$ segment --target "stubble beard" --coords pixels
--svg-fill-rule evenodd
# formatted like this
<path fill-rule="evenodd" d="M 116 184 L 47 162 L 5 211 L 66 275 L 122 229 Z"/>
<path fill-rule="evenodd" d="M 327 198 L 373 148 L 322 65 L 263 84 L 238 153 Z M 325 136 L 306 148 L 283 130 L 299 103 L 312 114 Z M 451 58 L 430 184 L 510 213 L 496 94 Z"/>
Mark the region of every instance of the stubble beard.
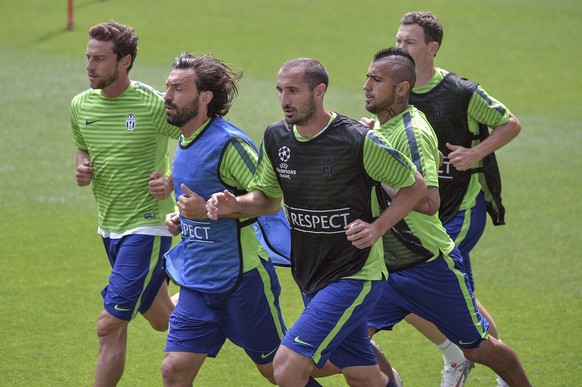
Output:
<path fill-rule="evenodd" d="M 305 107 L 305 114 L 301 116 L 294 118 L 286 118 L 286 122 L 291 125 L 303 126 L 308 124 L 313 118 L 315 116 L 316 110 L 315 102 L 313 98 L 311 98 Z"/>
<path fill-rule="evenodd" d="M 100 78 L 94 82 L 96 84 L 90 83 L 91 88 L 96 89 L 104 89 L 112 84 L 119 79 L 119 72 L 115 71 L 112 75 L 106 78 Z"/>
<path fill-rule="evenodd" d="M 191 120 L 198 116 L 199 112 L 199 107 L 198 109 L 199 101 L 199 97 L 196 97 L 189 105 L 183 108 L 178 107 L 172 103 L 168 103 L 171 107 L 175 109 L 175 114 L 169 115 L 167 113 L 166 118 L 168 123 L 177 127 L 182 127 Z"/>

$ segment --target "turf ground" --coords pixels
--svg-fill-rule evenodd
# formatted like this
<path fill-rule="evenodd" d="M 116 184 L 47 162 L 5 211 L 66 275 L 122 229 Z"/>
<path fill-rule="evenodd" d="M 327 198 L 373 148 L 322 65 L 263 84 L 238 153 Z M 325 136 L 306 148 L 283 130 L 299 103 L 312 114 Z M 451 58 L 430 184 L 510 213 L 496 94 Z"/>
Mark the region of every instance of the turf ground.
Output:
<path fill-rule="evenodd" d="M 68 103 L 76 93 L 88 87 L 83 63 L 88 27 L 109 18 L 134 26 L 140 37 L 140 52 L 131 76 L 162 90 L 173 58 L 182 51 L 209 52 L 245 71 L 239 95 L 228 117 L 259 140 L 266 124 L 282 118 L 273 81 L 282 61 L 299 55 L 319 58 L 331 75 L 326 107 L 357 118 L 365 114 L 361 88 L 370 59 L 378 49 L 393 44 L 399 18 L 409 10 L 432 10 L 445 26 L 445 41 L 437 59 L 438 65 L 479 82 L 491 94 L 503 101 L 521 119 L 523 130 L 519 137 L 498 153 L 504 180 L 504 200 L 507 210 L 507 226 L 489 227 L 473 255 L 478 297 L 495 317 L 502 339 L 516 349 L 535 386 L 579 386 L 582 372 L 578 357 L 581 353 L 582 279 L 579 203 L 582 134 L 575 102 L 582 88 L 582 55 L 580 50 L 582 5 L 578 0 L 489 0 L 382 2 L 365 0 L 305 1 L 214 0 L 209 2 L 134 0 L 75 0 L 75 29 L 66 31 L 66 1 L 0 1 L 0 205 L 0 269 L 0 386 L 90 386 L 97 352 L 96 323 L 101 307 L 100 293 L 109 270 L 96 229 L 95 207 L 90 190 L 76 187 L 74 179 L 74 153 L 68 120 Z M 437 350 L 404 322 L 391 331 L 376 336 L 408 386 L 439 385 L 441 360 Z M 130 325 L 127 365 L 120 386 L 159 386 L 164 334 L 154 332 L 141 317 Z M 217 359 L 208 359 L 196 383 L 202 386 L 267 386 L 241 350 L 227 343 Z M 283 287 L 282 306 L 288 325 L 299 315 L 302 306 L 288 270 L 279 270 Z M 495 385 L 493 372 L 480 365 L 471 374 L 467 386 Z M 341 376 L 321 381 L 326 386 L 345 386 Z"/>

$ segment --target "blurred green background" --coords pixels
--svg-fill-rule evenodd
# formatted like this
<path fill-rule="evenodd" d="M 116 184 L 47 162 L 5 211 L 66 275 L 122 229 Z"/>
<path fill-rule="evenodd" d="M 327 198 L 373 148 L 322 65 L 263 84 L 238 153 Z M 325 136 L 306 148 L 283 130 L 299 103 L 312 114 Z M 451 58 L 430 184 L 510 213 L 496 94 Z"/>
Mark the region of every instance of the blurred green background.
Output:
<path fill-rule="evenodd" d="M 75 164 L 68 113 L 71 97 L 89 86 L 84 65 L 88 30 L 92 25 L 110 19 L 134 26 L 140 38 L 139 54 L 130 76 L 162 91 L 174 57 L 184 50 L 199 54 L 210 52 L 244 72 L 239 95 L 227 118 L 247 131 L 258 142 L 266 125 L 282 118 L 274 83 L 278 67 L 288 58 L 310 56 L 320 60 L 329 71 L 330 85 L 326 98 L 327 108 L 358 118 L 365 114 L 362 86 L 369 62 L 376 50 L 393 44 L 400 17 L 410 10 L 429 10 L 439 16 L 446 34 L 436 64 L 480 83 L 492 95 L 504 102 L 523 124 L 522 134 L 498 153 L 503 179 L 507 226 L 489 227 L 472 255 L 478 297 L 494 316 L 503 340 L 515 348 L 535 386 L 579 386 L 582 373 L 580 363 L 582 300 L 579 199 L 582 158 L 579 153 L 582 141 L 576 100 L 582 90 L 582 54 L 578 47 L 582 37 L 582 3 L 577 0 L 493 0 L 411 1 L 405 2 L 358 0 L 232 1 L 74 0 L 74 29 L 67 30 L 67 4 L 65 0 L 1 0 L 0 11 L 0 221 L 0 386 L 91 386 L 97 352 L 96 322 L 103 303 L 99 292 L 106 283 L 109 267 L 96 228 L 96 210 L 90 190 L 76 187 L 74 175 Z M 438 350 L 404 322 L 391 331 L 375 336 L 408 386 L 439 385 L 442 361 Z M 160 386 L 165 335 L 153 331 L 141 316 L 130 324 L 127 365 L 121 386 Z M 196 384 L 203 386 L 267 386 L 243 351 L 227 342 L 217 359 L 206 360 Z M 280 269 L 283 314 L 289 326 L 303 309 L 288 269 Z M 472 372 L 466 386 L 495 385 L 493 371 L 478 365 Z M 319 380 L 325 386 L 345 386 L 342 376 Z"/>

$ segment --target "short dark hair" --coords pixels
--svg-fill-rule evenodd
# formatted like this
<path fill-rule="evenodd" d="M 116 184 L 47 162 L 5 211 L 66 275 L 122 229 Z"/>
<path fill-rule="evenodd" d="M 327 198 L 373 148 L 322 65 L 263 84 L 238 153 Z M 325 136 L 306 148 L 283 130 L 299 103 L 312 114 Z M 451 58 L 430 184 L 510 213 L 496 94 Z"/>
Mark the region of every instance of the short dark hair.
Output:
<path fill-rule="evenodd" d="M 298 68 L 303 69 L 304 73 L 304 78 L 312 92 L 318 84 L 323 84 L 327 87 L 329 83 L 329 76 L 324 66 L 319 62 L 311 58 L 297 58 L 286 61 L 281 67 L 281 70 L 288 70 Z"/>
<path fill-rule="evenodd" d="M 113 51 L 119 60 L 127 55 L 131 55 L 131 61 L 128 69 L 128 73 L 132 67 L 138 52 L 138 37 L 132 26 L 123 25 L 112 20 L 106 22 L 98 24 L 90 28 L 88 33 L 90 38 L 100 41 L 113 41 Z"/>
<path fill-rule="evenodd" d="M 388 61 L 393 64 L 394 75 L 393 78 L 396 82 L 400 82 L 405 81 L 409 82 L 411 88 L 415 85 L 416 77 L 415 62 L 409 52 L 401 48 L 390 47 L 381 50 L 376 53 L 373 60 L 374 62 L 381 61 Z"/>
<path fill-rule="evenodd" d="M 441 46 L 444 33 L 442 26 L 436 16 L 429 12 L 418 11 L 416 12 L 410 12 L 405 14 L 400 21 L 400 25 L 406 25 L 417 24 L 423 28 L 425 40 L 425 43 L 436 42 Z"/>
<path fill-rule="evenodd" d="M 231 70 L 225 63 L 209 54 L 199 56 L 195 56 L 188 52 L 185 52 L 176 57 L 172 65 L 173 69 L 193 69 L 195 72 L 195 82 L 199 92 L 206 91 L 210 91 L 214 94 L 212 100 L 208 106 L 208 115 L 212 117 L 217 116 L 222 117 L 227 114 L 238 92 L 238 87 L 237 83 L 242 77 L 242 71 L 237 73 Z"/>

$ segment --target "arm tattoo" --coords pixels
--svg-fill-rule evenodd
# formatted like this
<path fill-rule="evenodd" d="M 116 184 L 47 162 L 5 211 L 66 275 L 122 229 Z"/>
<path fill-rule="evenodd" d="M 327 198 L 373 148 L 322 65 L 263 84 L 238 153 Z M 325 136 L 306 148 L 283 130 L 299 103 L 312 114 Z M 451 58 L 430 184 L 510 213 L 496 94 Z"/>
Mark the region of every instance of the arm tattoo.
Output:
<path fill-rule="evenodd" d="M 438 210 L 438 206 L 440 205 L 429 196 L 428 196 L 425 198 L 428 206 L 431 212 L 434 211 Z M 432 187 L 427 187 L 427 188 L 429 191 L 438 190 L 438 187 L 434 187 L 430 186 Z"/>

